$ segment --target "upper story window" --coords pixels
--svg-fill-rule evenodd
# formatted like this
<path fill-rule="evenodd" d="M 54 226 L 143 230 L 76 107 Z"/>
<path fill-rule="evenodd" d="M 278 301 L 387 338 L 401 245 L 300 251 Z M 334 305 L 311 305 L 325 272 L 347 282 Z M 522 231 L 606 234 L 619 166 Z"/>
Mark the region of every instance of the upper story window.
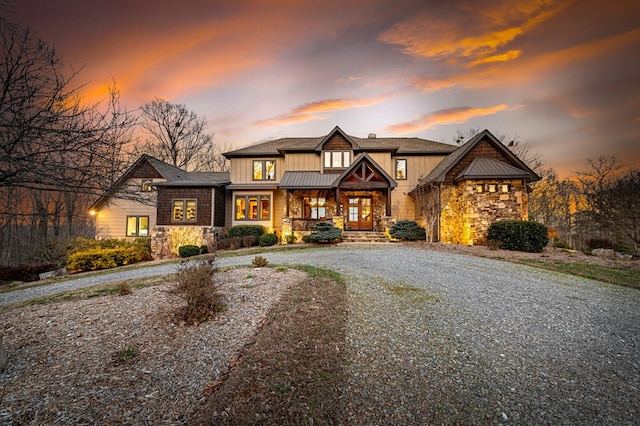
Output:
<path fill-rule="evenodd" d="M 172 221 L 177 222 L 196 222 L 196 215 L 197 201 L 194 199 L 185 199 L 181 200 L 173 200 Z"/>
<path fill-rule="evenodd" d="M 326 151 L 323 153 L 324 159 L 324 168 L 346 168 L 350 165 L 351 153 L 350 151 Z"/>
<path fill-rule="evenodd" d="M 395 176 L 396 180 L 406 180 L 407 178 L 407 160 L 405 159 L 396 159 L 395 166 Z"/>
<path fill-rule="evenodd" d="M 141 185 L 141 191 L 144 192 L 151 192 L 152 190 L 152 188 L 151 183 L 152 185 L 152 180 L 150 179 L 143 179 Z"/>
<path fill-rule="evenodd" d="M 253 180 L 275 180 L 275 160 L 253 160 Z"/>

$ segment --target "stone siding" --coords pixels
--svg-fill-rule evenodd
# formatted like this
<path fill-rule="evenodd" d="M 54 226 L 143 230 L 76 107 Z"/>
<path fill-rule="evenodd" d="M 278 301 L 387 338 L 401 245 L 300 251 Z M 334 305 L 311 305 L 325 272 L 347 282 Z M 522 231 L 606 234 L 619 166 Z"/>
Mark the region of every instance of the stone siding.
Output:
<path fill-rule="evenodd" d="M 219 235 L 223 235 L 226 228 L 222 227 L 175 226 L 157 226 L 151 229 L 151 248 L 153 259 L 160 259 L 177 257 L 179 247 L 186 245 L 196 245 L 198 246 L 207 245 L 212 252 L 215 245 L 216 239 Z"/>
<path fill-rule="evenodd" d="M 445 188 L 442 199 L 443 205 L 441 216 L 441 231 L 440 238 L 441 242 L 470 245 L 482 245 L 486 243 L 486 237 L 489 226 L 494 222 L 500 220 L 528 220 L 528 201 L 526 185 L 521 179 L 516 180 L 469 180 L 460 182 L 456 185 Z M 496 192 L 490 192 L 488 185 L 496 185 Z M 508 185 L 508 192 L 502 192 L 502 185 Z M 482 186 L 483 190 L 478 192 L 478 185 Z"/>

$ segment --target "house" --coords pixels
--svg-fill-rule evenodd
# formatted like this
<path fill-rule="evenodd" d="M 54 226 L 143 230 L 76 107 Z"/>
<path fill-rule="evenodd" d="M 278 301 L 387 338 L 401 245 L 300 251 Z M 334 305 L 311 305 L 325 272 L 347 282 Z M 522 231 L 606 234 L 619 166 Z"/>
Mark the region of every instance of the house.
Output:
<path fill-rule="evenodd" d="M 415 203 L 408 194 L 417 184 L 420 177 L 425 175 L 456 150 L 456 146 L 417 138 L 379 138 L 371 133 L 366 139 L 348 135 L 339 127 L 335 127 L 327 135 L 307 138 L 283 138 L 232 151 L 224 154 L 230 160 L 231 184 L 227 187 L 232 199 L 231 225 L 248 224 L 262 225 L 284 237 L 293 233 L 298 237 L 311 232 L 315 222 L 329 220 L 348 231 L 383 231 L 394 219 L 416 219 Z"/>
<path fill-rule="evenodd" d="M 148 237 L 152 228 L 156 225 L 156 207 L 157 193 L 153 188 L 153 184 L 163 181 L 177 180 L 186 178 L 186 172 L 178 168 L 149 156 L 143 154 L 114 184 L 109 191 L 98 199 L 90 208 L 90 214 L 95 217 L 96 237 L 101 238 Z"/>
<path fill-rule="evenodd" d="M 540 180 L 539 176 L 488 131 L 484 130 L 453 152 L 427 174 L 409 194 L 415 201 L 420 216 L 426 218 L 427 226 L 433 224 L 434 240 L 443 242 L 469 245 L 485 243 L 487 230 L 492 223 L 498 220 L 528 220 L 528 183 Z"/>
<path fill-rule="evenodd" d="M 293 235 L 297 239 L 311 232 L 318 221 L 331 221 L 345 232 L 347 238 L 357 233 L 382 236 L 396 220 L 408 219 L 422 222 L 435 241 L 464 244 L 483 244 L 490 223 L 504 219 L 527 219 L 529 183 L 541 178 L 486 129 L 460 147 L 419 138 L 384 138 L 371 134 L 366 138 L 350 136 L 337 126 L 326 135 L 301 138 L 282 138 L 231 151 L 224 154 L 230 161 L 230 173 L 203 173 L 187 172 L 148 156 L 142 156 L 118 181 L 112 190 L 93 205 L 100 236 L 124 237 L 152 236 L 152 251 L 156 257 L 172 256 L 182 244 L 211 244 L 221 229 L 230 226 L 252 224 L 264 226 L 269 232 L 276 232 L 284 243 Z M 137 192 L 142 198 L 123 197 L 121 193 L 126 187 L 125 193 Z"/>
<path fill-rule="evenodd" d="M 131 166 L 106 194 L 99 198 L 91 207 L 90 211 L 94 215 L 98 238 L 147 237 L 161 233 L 160 240 L 170 248 L 187 240 L 195 242 L 200 240 L 185 235 L 185 229 L 189 229 L 191 234 L 196 233 L 201 238 L 203 229 L 209 227 L 225 227 L 226 192 L 224 188 L 229 182 L 229 172 L 188 172 L 147 155 L 143 155 Z M 181 239 L 170 237 L 175 233 L 180 233 Z M 174 231 L 167 231 L 165 227 L 170 227 Z"/>

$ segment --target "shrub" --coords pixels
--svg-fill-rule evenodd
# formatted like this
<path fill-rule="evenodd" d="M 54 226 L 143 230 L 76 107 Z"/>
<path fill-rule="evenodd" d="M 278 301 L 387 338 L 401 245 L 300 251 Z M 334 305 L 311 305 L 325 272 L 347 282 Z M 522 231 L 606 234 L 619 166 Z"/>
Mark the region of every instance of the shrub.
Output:
<path fill-rule="evenodd" d="M 223 296 L 220 290 L 219 285 L 215 280 L 215 274 L 218 272 L 213 259 L 209 259 L 200 261 L 181 264 L 178 269 L 177 276 L 177 285 L 174 291 L 186 301 L 186 305 L 178 309 L 177 314 L 179 319 L 187 323 L 196 325 L 212 318 L 215 313 L 223 311 L 227 306 L 221 301 Z"/>
<path fill-rule="evenodd" d="M 241 238 L 241 247 L 249 248 L 258 244 L 258 238 L 252 235 L 246 235 L 242 237 Z"/>
<path fill-rule="evenodd" d="M 178 248 L 178 253 L 180 257 L 184 258 L 199 255 L 200 253 L 200 247 L 195 245 L 183 245 Z"/>
<path fill-rule="evenodd" d="M 419 226 L 416 221 L 406 220 L 402 220 L 397 222 L 390 227 L 389 232 L 390 237 L 396 239 L 413 241 L 426 239 L 426 233 L 425 229 Z"/>
<path fill-rule="evenodd" d="M 536 222 L 511 220 L 493 222 L 488 229 L 487 238 L 488 241 L 500 241 L 503 249 L 515 251 L 534 252 L 541 252 L 549 241 L 547 229 L 544 225 Z"/>
<path fill-rule="evenodd" d="M 259 240 L 259 244 L 261 247 L 268 246 L 272 246 L 276 244 L 277 242 L 277 235 L 273 234 L 264 234 L 260 236 Z"/>
<path fill-rule="evenodd" d="M 122 296 L 131 294 L 132 292 L 131 286 L 126 282 L 122 282 L 117 285 L 118 294 Z"/>
<path fill-rule="evenodd" d="M 145 260 L 144 253 L 135 247 L 130 246 L 128 247 L 123 247 L 100 249 L 96 249 L 75 253 L 69 256 L 67 267 L 71 272 L 107 269 L 138 262 Z"/>
<path fill-rule="evenodd" d="M 265 258 L 261 256 L 255 256 L 253 260 L 252 261 L 252 266 L 255 268 L 268 267 L 269 265 L 268 260 Z"/>
<path fill-rule="evenodd" d="M 287 244 L 295 244 L 297 240 L 297 237 L 295 233 L 290 233 L 292 234 L 288 234 L 285 236 L 285 240 Z"/>
<path fill-rule="evenodd" d="M 207 254 L 209 253 L 209 249 L 208 245 L 205 244 L 200 246 L 200 253 L 203 254 Z"/>
<path fill-rule="evenodd" d="M 256 243 L 259 237 L 265 233 L 264 227 L 260 225 L 237 225 L 230 228 L 227 233 L 227 237 L 237 237 L 254 236 Z"/>
<path fill-rule="evenodd" d="M 342 237 L 342 230 L 334 226 L 332 222 L 318 222 L 315 226 L 316 231 L 307 236 L 308 242 L 331 242 L 335 240 L 340 240 Z"/>

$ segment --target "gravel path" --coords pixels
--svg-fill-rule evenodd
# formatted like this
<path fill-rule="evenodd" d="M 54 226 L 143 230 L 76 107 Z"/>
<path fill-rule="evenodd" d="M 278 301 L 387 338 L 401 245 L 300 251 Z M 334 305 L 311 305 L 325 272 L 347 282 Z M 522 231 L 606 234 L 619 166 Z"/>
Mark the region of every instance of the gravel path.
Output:
<path fill-rule="evenodd" d="M 350 361 L 347 370 L 351 378 L 343 395 L 348 424 L 640 424 L 640 291 L 495 260 L 391 245 L 375 246 L 342 246 L 330 249 L 264 253 L 270 264 L 308 264 L 335 269 L 347 276 L 350 311 L 347 334 Z M 31 297 L 50 288 L 60 291 L 111 277 L 118 280 L 150 272 L 164 274 L 173 272 L 177 265 L 164 265 L 60 283 L 54 285 L 0 295 L 0 304 L 12 303 L 9 297 Z M 219 266 L 250 264 L 251 256 L 218 259 Z"/>

